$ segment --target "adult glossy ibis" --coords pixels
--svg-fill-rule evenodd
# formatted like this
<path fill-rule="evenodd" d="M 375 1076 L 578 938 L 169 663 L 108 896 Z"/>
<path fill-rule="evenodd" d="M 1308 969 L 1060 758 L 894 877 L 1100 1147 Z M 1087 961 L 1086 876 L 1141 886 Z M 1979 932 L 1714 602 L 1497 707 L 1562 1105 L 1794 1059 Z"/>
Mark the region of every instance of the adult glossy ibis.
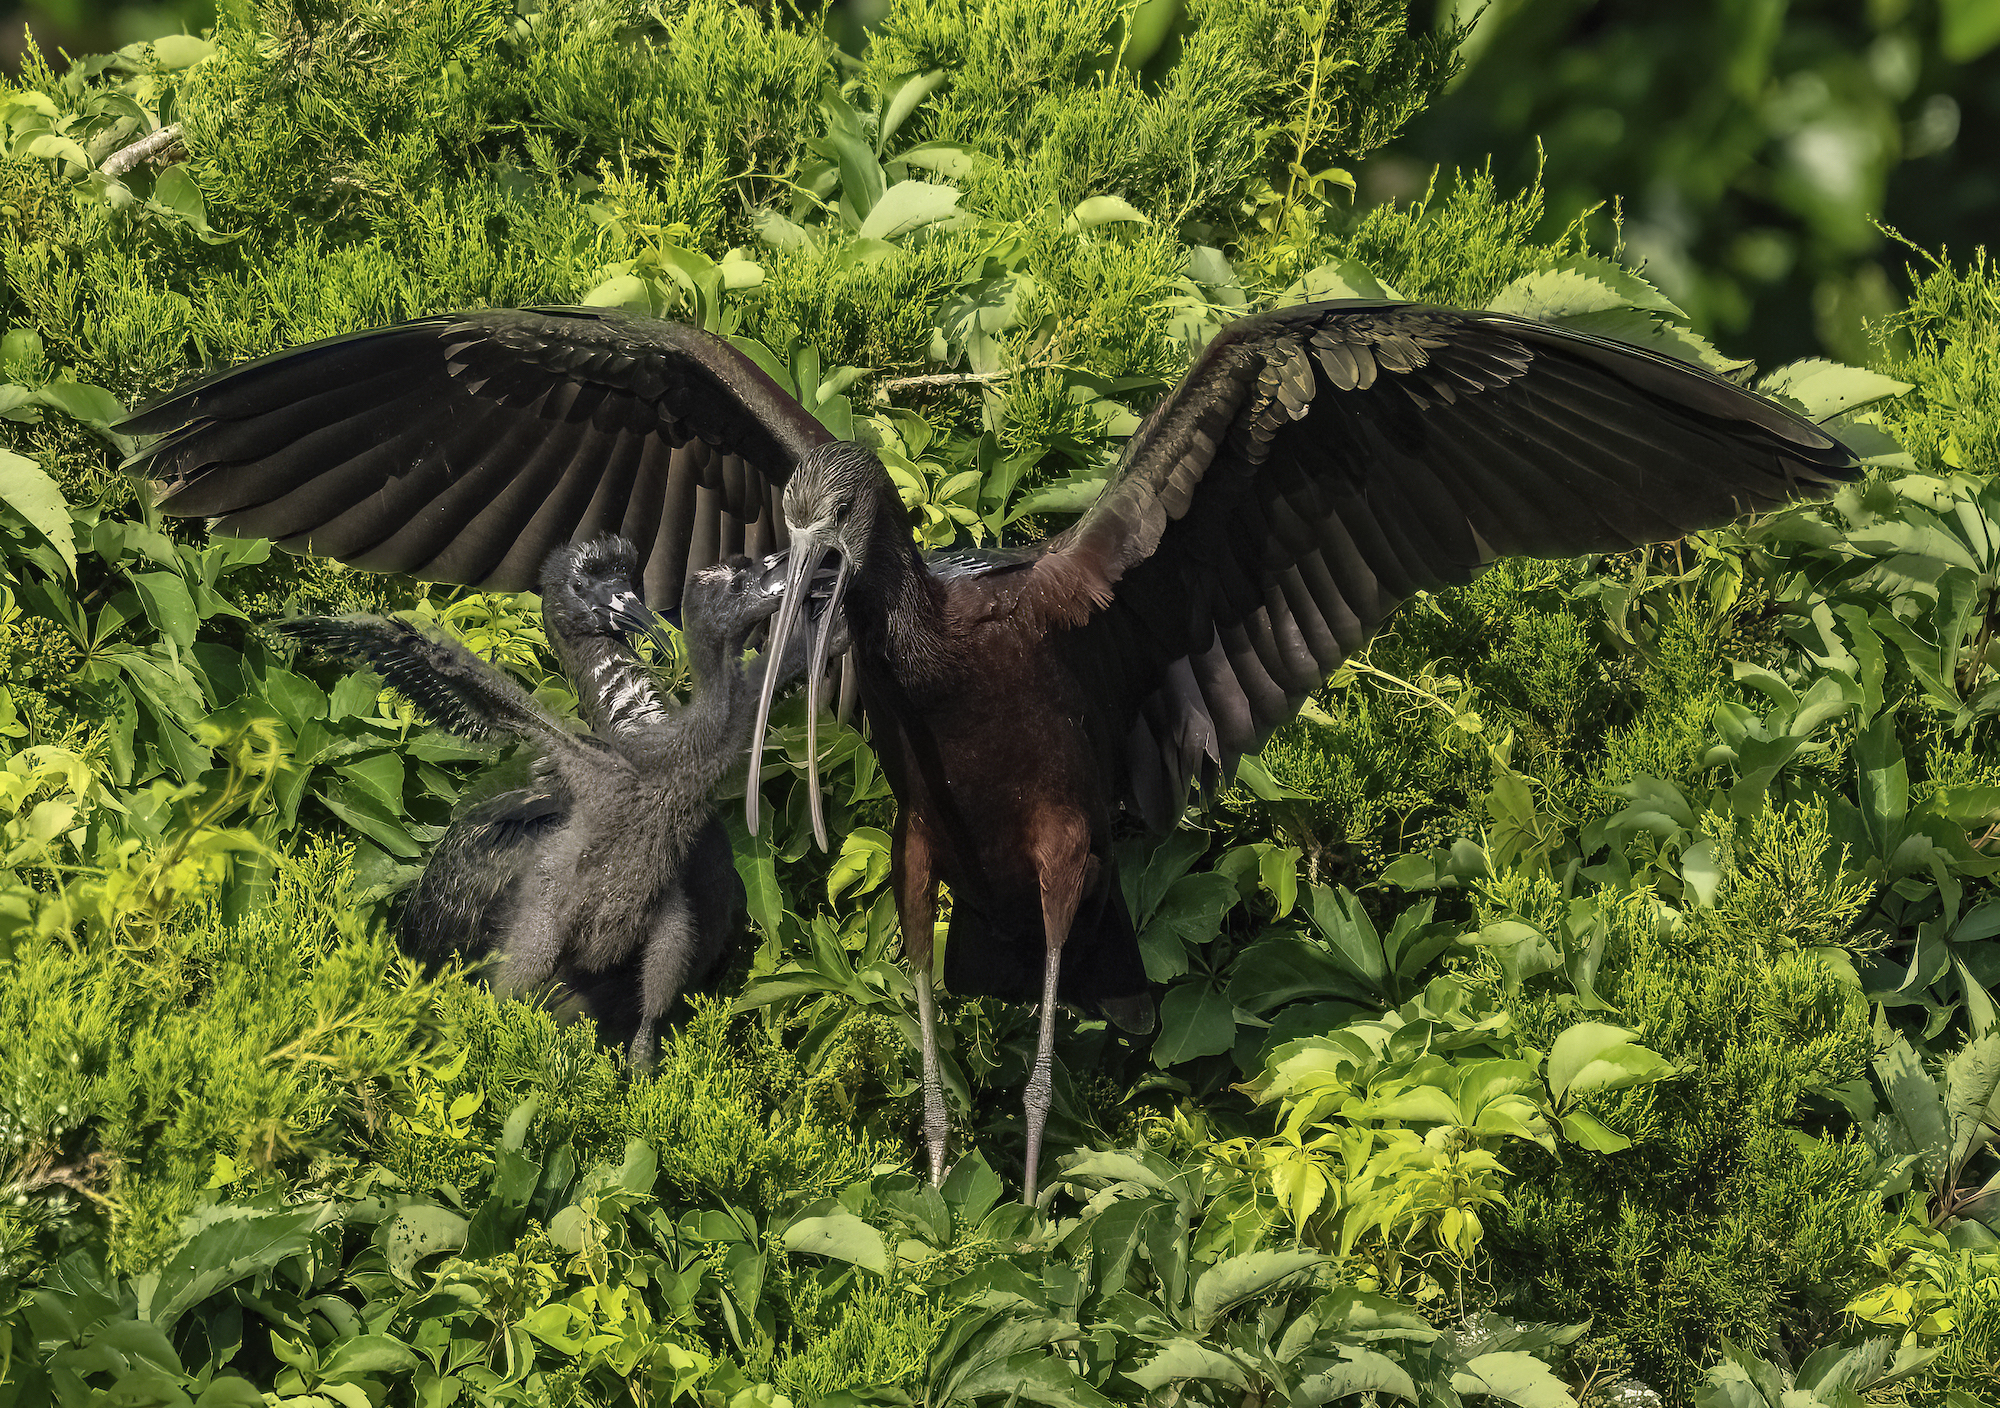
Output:
<path fill-rule="evenodd" d="M 741 895 L 726 836 L 713 817 L 708 795 L 745 749 L 770 657 L 742 663 L 747 637 L 778 608 L 779 598 L 748 563 L 707 568 L 689 580 L 682 606 L 695 689 L 684 706 L 668 701 L 629 647 L 630 630 L 666 639 L 636 593 L 637 555 L 628 541 L 608 537 L 552 553 L 540 581 L 545 619 L 592 733 L 575 735 L 504 675 L 456 642 L 380 616 L 304 617 L 273 628 L 324 652 L 371 666 L 434 721 L 468 737 L 517 737 L 539 750 L 531 784 L 487 800 L 448 831 L 405 908 L 404 944 L 426 958 L 500 951 L 502 985 L 520 991 L 561 975 L 608 1030 L 629 1029 L 631 1065 L 650 1065 L 657 1022 L 685 986 L 706 978 L 723 956 Z M 804 655 L 801 642 L 791 650 L 793 675 Z"/>
<path fill-rule="evenodd" d="M 1225 774 L 1411 594 L 1461 583 L 1501 555 L 1568 556 L 1672 538 L 1852 477 L 1855 457 L 1824 431 L 1739 385 L 1643 349 L 1499 314 L 1390 302 L 1300 304 L 1225 327 L 1128 442 L 1119 471 L 1079 521 L 1053 538 L 995 551 L 919 554 L 891 482 L 868 449 L 840 442 L 727 343 L 677 325 L 590 310 L 495 311 L 432 317 L 300 348 L 201 383 L 133 417 L 130 432 L 175 431 L 141 456 L 170 513 L 219 516 L 219 529 L 420 577 L 517 588 L 550 545 L 614 528 L 640 544 L 649 601 L 668 605 L 689 573 L 726 552 L 790 545 L 792 582 L 771 634 L 782 650 L 803 612 L 798 584 L 830 560 L 859 663 L 861 704 L 899 803 L 892 877 L 922 1017 L 926 1138 L 934 1177 L 944 1170 L 946 1122 L 936 1049 L 930 954 L 937 884 L 954 896 L 944 975 L 954 990 L 1041 1002 L 1040 1040 L 1027 1091 L 1027 1181 L 1032 1198 L 1048 1102 L 1055 1003 L 1066 1000 L 1142 1027 L 1151 1021 L 1144 974 L 1107 848 L 1115 808 L 1170 826 L 1191 783 Z"/>

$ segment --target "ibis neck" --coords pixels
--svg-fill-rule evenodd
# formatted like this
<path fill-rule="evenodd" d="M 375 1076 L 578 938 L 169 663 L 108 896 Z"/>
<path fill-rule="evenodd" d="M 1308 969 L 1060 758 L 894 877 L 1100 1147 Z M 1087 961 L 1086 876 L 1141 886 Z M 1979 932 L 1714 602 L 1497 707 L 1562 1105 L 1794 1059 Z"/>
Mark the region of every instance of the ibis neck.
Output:
<path fill-rule="evenodd" d="M 949 663 L 944 587 L 931 573 L 914 541 L 893 490 L 885 490 L 886 503 L 878 502 L 869 557 L 847 594 L 846 608 L 852 633 L 865 659 L 884 667 L 907 685 L 921 685 L 946 671 Z"/>
<path fill-rule="evenodd" d="M 667 707 L 656 682 L 627 643 L 616 637 L 598 634 L 568 636 L 549 622 L 549 634 L 565 673 L 576 689 L 580 713 L 592 732 L 606 739 L 656 725 L 667 717 Z"/>

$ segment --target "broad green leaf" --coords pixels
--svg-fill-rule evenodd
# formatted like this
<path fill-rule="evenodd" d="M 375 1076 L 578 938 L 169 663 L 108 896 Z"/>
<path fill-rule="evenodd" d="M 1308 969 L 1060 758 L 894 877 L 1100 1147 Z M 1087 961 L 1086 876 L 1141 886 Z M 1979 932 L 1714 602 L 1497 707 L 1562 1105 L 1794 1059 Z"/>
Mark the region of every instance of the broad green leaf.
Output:
<path fill-rule="evenodd" d="M 1664 1079 L 1675 1073 L 1675 1067 L 1663 1057 L 1645 1048 L 1634 1045 L 1619 1045 L 1599 1053 L 1572 1075 L 1566 1086 L 1565 1095 L 1572 1098 L 1613 1091 Z"/>
<path fill-rule="evenodd" d="M 159 631 L 183 649 L 193 644 L 199 622 L 198 614 L 185 582 L 179 574 L 171 572 L 130 573 L 130 579 L 141 600 L 148 618 Z"/>
<path fill-rule="evenodd" d="M 970 1224 L 976 1225 L 1003 1195 L 1004 1187 L 981 1153 L 975 1149 L 968 1152 L 955 1163 L 943 1183 L 941 1191 L 947 1203 Z"/>
<path fill-rule="evenodd" d="M 406 1374 L 421 1362 L 417 1353 L 404 1343 L 383 1335 L 363 1335 L 337 1344 L 320 1370 L 326 1378 L 337 1381 L 351 1379 L 370 1374 Z"/>
<path fill-rule="evenodd" d="M 1879 400 L 1906 395 L 1913 386 L 1870 370 L 1838 364 L 1825 359 L 1813 358 L 1788 364 L 1773 371 L 1758 383 L 1758 390 L 1788 400 L 1809 417 L 1820 422 Z"/>
<path fill-rule="evenodd" d="M 843 892 L 857 885 L 856 896 L 869 894 L 887 878 L 891 859 L 891 837 L 878 828 L 858 827 L 843 838 L 839 855 L 828 876 L 827 891 L 829 903 L 837 903 Z"/>
<path fill-rule="evenodd" d="M 1462 1395 L 1482 1394 L 1502 1399 L 1525 1408 L 1574 1408 L 1575 1400 L 1564 1385 L 1545 1364 L 1527 1352 L 1510 1351 L 1477 1355 L 1451 1376 L 1451 1389 Z"/>
<path fill-rule="evenodd" d="M 165 70 L 178 70 L 188 68 L 214 54 L 215 46 L 212 41 L 186 34 L 173 34 L 154 39 L 151 45 L 155 61 Z"/>
<path fill-rule="evenodd" d="M 1236 1025 L 1232 1005 L 1227 996 L 1204 980 L 1177 984 L 1160 1003 L 1160 1033 L 1151 1052 L 1156 1065 L 1165 1068 L 1193 1058 L 1225 1052 L 1234 1044 Z"/>
<path fill-rule="evenodd" d="M 1348 259 L 1335 264 L 1320 266 L 1309 270 L 1283 292 L 1276 301 L 1276 306 L 1282 307 L 1305 302 L 1338 299 L 1400 300 L 1403 296 L 1358 260 Z"/>
<path fill-rule="evenodd" d="M 1357 980 L 1346 967 L 1335 961 L 1323 947 L 1298 938 L 1282 936 L 1260 941 L 1241 952 L 1232 967 L 1227 991 L 1230 1001 L 1247 1012 L 1259 1015 L 1301 1000 L 1324 997 L 1368 999 L 1374 991 Z"/>
<path fill-rule="evenodd" d="M 1008 523 L 1033 514 L 1075 514 L 1088 508 L 1102 493 L 1107 480 L 1103 476 L 1086 474 L 1074 476 L 1045 485 L 1026 494 L 1016 501 L 1007 516 Z"/>
<path fill-rule="evenodd" d="M 787 1250 L 825 1256 L 862 1267 L 883 1275 L 888 1274 L 888 1251 L 881 1232 L 850 1212 L 837 1210 L 824 1215 L 798 1219 L 785 1229 L 782 1241 Z"/>
<path fill-rule="evenodd" d="M 858 238 L 893 241 L 923 227 L 949 218 L 955 214 L 962 192 L 953 187 L 907 179 L 889 187 L 867 215 L 857 233 Z"/>
<path fill-rule="evenodd" d="M 1631 1139 L 1612 1130 L 1587 1113 L 1578 1111 L 1560 1117 L 1559 1122 L 1565 1136 L 1580 1147 L 1599 1153 L 1615 1153 L 1630 1147 Z"/>
<path fill-rule="evenodd" d="M 67 381 L 52 381 L 38 390 L 37 397 L 42 403 L 61 411 L 72 418 L 99 429 L 107 428 L 124 416 L 125 408 L 111 393 L 97 386 Z"/>
<path fill-rule="evenodd" d="M 1945 1171 L 1952 1142 L 1945 1109 L 1936 1084 L 1908 1040 L 1900 1035 L 1874 1060 L 1874 1068 L 1892 1112 L 1907 1137 L 1911 1149 L 1919 1155 L 1927 1180 L 1935 1182 Z"/>
<path fill-rule="evenodd" d="M 1249 1380 L 1242 1366 L 1230 1355 L 1192 1339 L 1183 1337 L 1170 1340 L 1149 1361 L 1124 1375 L 1150 1392 L 1157 1391 L 1177 1380 L 1197 1379 L 1228 1384 L 1241 1388 L 1248 1387 Z"/>
<path fill-rule="evenodd" d="M 416 1204 L 402 1208 L 381 1232 L 384 1257 L 392 1274 L 406 1283 L 415 1284 L 414 1269 L 418 1262 L 436 1253 L 459 1249 L 465 1244 L 468 1220 L 445 1207 L 433 1204 Z"/>
<path fill-rule="evenodd" d="M 1302 1250 L 1271 1249 L 1255 1251 L 1223 1260 L 1204 1272 L 1194 1286 L 1192 1304 L 1195 1329 L 1204 1332 L 1221 1316 L 1245 1301 L 1269 1293 L 1273 1288 L 1326 1262 L 1327 1258 L 1319 1253 Z"/>
<path fill-rule="evenodd" d="M 1680 865 L 1682 882 L 1697 908 L 1713 908 L 1724 878 L 1714 841 L 1705 839 L 1690 846 L 1683 852 Z"/>
<path fill-rule="evenodd" d="M 1553 323 L 1581 315 L 1637 307 L 1632 297 L 1596 273 L 1579 268 L 1558 268 L 1517 278 L 1501 290 L 1487 305 L 1492 311 Z"/>
<path fill-rule="evenodd" d="M 1686 328 L 1636 308 L 1614 308 L 1566 317 L 1562 325 L 1569 330 L 1589 333 L 1638 346 L 1721 373 L 1735 371 L 1748 364 L 1744 360 L 1725 357 L 1706 339 Z"/>
<path fill-rule="evenodd" d="M 1628 1046 L 1639 1033 L 1605 1024 L 1585 1022 L 1571 1027 L 1558 1037 L 1548 1058 L 1547 1077 L 1552 1096 L 1559 1106 L 1570 1093 L 1580 1095 L 1635 1084 L 1667 1074 L 1673 1068 L 1660 1057 L 1642 1048 Z"/>
<path fill-rule="evenodd" d="M 1341 1361 L 1301 1379 L 1291 1401 L 1303 1403 L 1321 1403 L 1362 1393 L 1387 1394 L 1413 1401 L 1418 1399 L 1417 1387 L 1408 1372 L 1388 1356 L 1376 1351 L 1342 1346 Z"/>
<path fill-rule="evenodd" d="M 1959 1169 L 1976 1149 L 1992 1141 L 1992 1127 L 2000 1126 L 2000 1033 L 1990 1033 L 1971 1039 L 1944 1066 L 1945 1112 L 1949 1130 L 1948 1169 Z"/>
<path fill-rule="evenodd" d="M 0 449 L 0 498 L 54 547 L 74 576 L 76 565 L 75 533 L 66 500 L 55 482 L 34 461 L 6 449 Z"/>
<path fill-rule="evenodd" d="M 140 1316 L 169 1332 L 182 1314 L 220 1290 L 271 1269 L 286 1258 L 307 1249 L 310 1233 L 330 1215 L 324 1204 L 279 1211 L 260 1211 L 213 1222 L 171 1252 L 160 1269 L 137 1280 Z"/>
<path fill-rule="evenodd" d="M 879 125 L 875 151 L 880 155 L 888 141 L 916 109 L 944 82 L 946 75 L 942 68 L 908 78 L 899 86 L 884 112 Z"/>
<path fill-rule="evenodd" d="M 1079 227 L 1086 229 L 1109 223 L 1150 223 L 1149 218 L 1122 198 L 1115 196 L 1097 196 L 1082 201 L 1075 207 L 1073 218 Z"/>
<path fill-rule="evenodd" d="M 251 1380 L 231 1372 L 215 1379 L 194 1401 L 195 1408 L 265 1408 L 266 1399 Z M 423 1408 L 431 1408 L 426 1401 Z"/>
<path fill-rule="evenodd" d="M 224 242 L 227 237 L 214 237 L 208 222 L 205 201 L 201 191 L 184 164 L 175 164 L 160 172 L 155 181 L 152 204 L 183 223 L 210 243 Z"/>

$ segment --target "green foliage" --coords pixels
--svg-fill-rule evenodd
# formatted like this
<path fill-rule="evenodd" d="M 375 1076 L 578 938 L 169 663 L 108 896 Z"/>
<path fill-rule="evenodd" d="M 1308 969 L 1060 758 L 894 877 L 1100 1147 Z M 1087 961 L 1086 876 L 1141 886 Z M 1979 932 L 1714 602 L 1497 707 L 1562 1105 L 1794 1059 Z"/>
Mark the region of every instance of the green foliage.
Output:
<path fill-rule="evenodd" d="M 1062 1026 L 1050 1141 L 1073 1152 L 1041 1210 L 1014 1205 L 976 1153 L 937 1191 L 910 1175 L 916 1017 L 886 891 L 889 789 L 856 729 L 821 733 L 836 855 L 810 852 L 802 701 L 782 705 L 761 777 L 776 823 L 735 841 L 757 937 L 636 1079 L 579 1024 L 449 974 L 418 980 L 369 925 L 493 758 L 428 731 L 375 681 L 284 658 L 254 624 L 295 610 L 400 609 L 443 624 L 564 709 L 531 599 L 401 586 L 158 521 L 113 471 L 106 427 L 119 408 L 208 363 L 456 305 L 583 301 L 639 307 L 725 333 L 832 428 L 878 447 L 926 545 L 1035 534 L 1089 504 L 1146 407 L 1229 317 L 1304 297 L 1405 296 L 1532 315 L 1747 375 L 1573 222 L 1548 243 L 1544 200 L 1465 177 L 1412 204 L 1346 212 L 1347 169 L 1436 93 L 1452 61 L 1389 3 L 1127 5 L 899 4 L 859 57 L 741 7 L 427 1 L 398 11 L 285 3 L 228 13 L 213 40 L 144 45 L 6 90 L 0 297 L 0 614 L 9 674 L 0 702 L 0 1009 L 8 1015 L 0 1178 L 28 1199 L 0 1214 L 0 1293 L 24 1401 L 241 1396 L 243 1382 L 301 1402 L 957 1402 L 1323 1401 L 1344 1394 L 1555 1405 L 1632 1372 L 1671 1395 L 1822 1392 L 1908 1372 L 1915 1392 L 1971 1391 L 1993 1342 L 1985 1147 L 1963 1073 L 1986 1070 L 2000 968 L 1994 468 L 2000 305 L 1986 260 L 1926 274 L 1876 370 L 1799 362 L 1755 383 L 1850 437 L 1873 472 L 1836 499 L 1624 557 L 1501 565 L 1468 588 L 1415 602 L 1174 837 L 1116 842 L 1162 1025 L 1138 1046 L 1092 1021 Z M 1012 1158 L 1033 1017 L 984 1001 L 943 1012 L 956 1138 Z M 106 172 L 128 141 L 179 122 L 184 152 Z"/>
<path fill-rule="evenodd" d="M 1995 123 L 2000 13 L 1986 0 L 1860 5 L 1741 3 L 1737 0 L 1630 9 L 1557 0 L 1508 0 L 1487 6 L 1440 0 L 1419 9 L 1436 23 L 1473 22 L 1460 50 L 1464 75 L 1379 162 L 1360 171 L 1364 195 L 1406 195 L 1423 188 L 1433 168 L 1489 168 L 1509 188 L 1545 179 L 1552 199 L 1544 236 L 1594 206 L 1600 230 L 1620 222 L 1626 257 L 1694 315 L 1697 327 L 1767 359 L 1824 353 L 1857 362 L 1869 354 L 1864 321 L 1889 313 L 1908 290 L 1895 240 L 1877 221 L 1931 249 L 1948 246 L 1962 256 L 1989 236 L 2000 195 L 1977 134 Z"/>
<path fill-rule="evenodd" d="M 329 1175 L 325 1163 L 372 1144 L 383 1120 L 384 1082 L 423 1058 L 434 1038 L 433 993 L 398 958 L 384 936 L 355 922 L 340 852 L 323 845 L 281 866 L 266 901 L 252 917 L 232 922 L 210 896 L 149 933 L 143 949 L 110 943 L 42 942 L 16 957 L 0 990 L 5 1186 L 23 1205 L 9 1214 L 33 1221 L 62 1218 L 83 1197 L 107 1215 L 113 1264 L 142 1267 L 158 1256 L 177 1221 L 212 1187 L 247 1193 Z"/>

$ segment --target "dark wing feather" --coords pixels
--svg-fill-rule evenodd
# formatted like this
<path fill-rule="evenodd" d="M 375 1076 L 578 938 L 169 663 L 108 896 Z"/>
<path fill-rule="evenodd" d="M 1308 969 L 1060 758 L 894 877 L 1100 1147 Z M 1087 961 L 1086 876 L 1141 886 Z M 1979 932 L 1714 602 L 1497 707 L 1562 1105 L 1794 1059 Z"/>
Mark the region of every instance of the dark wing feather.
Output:
<path fill-rule="evenodd" d="M 1857 473 L 1855 457 L 1831 435 L 1739 385 L 1642 349 L 1504 315 L 1389 303 L 1337 302 L 1304 305 L 1244 320 L 1226 329 L 1130 441 L 1121 473 L 1079 522 L 1052 540 L 1020 551 L 1019 605 L 1047 625 L 1098 703 L 1100 737 L 1122 759 L 1124 795 L 1155 825 L 1171 824 L 1189 785 L 1231 771 L 1412 593 L 1464 583 L 1499 555 L 1570 556 L 1667 539 L 1816 492 Z"/>
<path fill-rule="evenodd" d="M 551 774 L 487 798 L 455 818 L 405 899 L 397 923 L 398 940 L 405 952 L 434 966 L 456 957 L 474 962 L 499 948 L 515 906 L 514 887 L 531 873 L 535 857 L 567 820 L 572 808 L 571 794 L 558 776 Z"/>
<path fill-rule="evenodd" d="M 337 617 L 303 617 L 272 624 L 269 629 L 325 654 L 371 668 L 437 726 L 471 739 L 510 737 L 537 743 L 544 748 L 580 749 L 588 745 L 508 677 L 453 639 L 430 635 L 402 622 L 366 614 Z"/>
<path fill-rule="evenodd" d="M 640 548 L 645 599 L 659 611 L 676 609 L 686 577 L 731 551 L 771 552 L 785 543 L 778 493 L 801 455 L 831 435 L 749 359 L 721 340 L 685 326 L 605 310 L 551 308 L 437 315 L 313 343 L 196 382 L 132 415 L 121 428 L 132 434 L 168 433 L 135 456 L 134 466 L 161 484 L 163 512 L 216 518 L 220 532 L 276 538 L 287 550 L 320 554 L 379 570 L 502 590 L 530 589 L 547 550 L 610 530 L 624 531 Z"/>

